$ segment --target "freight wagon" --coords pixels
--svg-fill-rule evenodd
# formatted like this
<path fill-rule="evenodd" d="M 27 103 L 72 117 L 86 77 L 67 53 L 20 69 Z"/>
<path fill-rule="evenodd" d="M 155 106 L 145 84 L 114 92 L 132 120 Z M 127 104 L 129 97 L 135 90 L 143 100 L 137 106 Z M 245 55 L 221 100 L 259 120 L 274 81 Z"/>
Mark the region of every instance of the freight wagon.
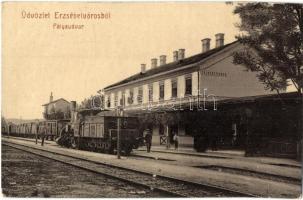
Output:
<path fill-rule="evenodd" d="M 60 132 L 69 122 L 69 120 L 46 120 L 44 121 L 29 122 L 16 125 L 17 124 L 10 124 L 8 127 L 8 132 L 5 134 L 9 134 L 11 136 L 21 137 L 28 138 L 35 138 L 37 134 L 37 138 L 41 138 L 42 134 L 44 134 L 46 140 L 54 140 L 58 137 L 60 136 Z"/>

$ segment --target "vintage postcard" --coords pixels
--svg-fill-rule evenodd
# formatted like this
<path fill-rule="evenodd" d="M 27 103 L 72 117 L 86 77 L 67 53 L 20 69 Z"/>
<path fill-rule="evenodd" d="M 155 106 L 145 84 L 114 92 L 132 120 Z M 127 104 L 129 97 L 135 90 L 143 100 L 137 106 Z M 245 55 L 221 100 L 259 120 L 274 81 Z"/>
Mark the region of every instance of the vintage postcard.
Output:
<path fill-rule="evenodd" d="M 302 156 L 303 100 L 302 96 L 303 76 L 303 4 L 277 3 L 235 2 L 18 2 L 2 2 L 2 49 L 1 164 L 2 196 L 7 197 L 97 198 L 216 197 L 245 197 L 300 198 L 302 193 Z"/>

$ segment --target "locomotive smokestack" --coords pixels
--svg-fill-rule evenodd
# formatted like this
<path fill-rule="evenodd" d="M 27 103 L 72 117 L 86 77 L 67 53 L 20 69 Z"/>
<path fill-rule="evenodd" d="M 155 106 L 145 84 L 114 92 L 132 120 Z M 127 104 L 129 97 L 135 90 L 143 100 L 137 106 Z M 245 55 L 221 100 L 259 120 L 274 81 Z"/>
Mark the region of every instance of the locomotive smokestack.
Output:
<path fill-rule="evenodd" d="M 75 113 L 76 109 L 76 101 L 71 101 L 71 111 L 74 111 Z"/>

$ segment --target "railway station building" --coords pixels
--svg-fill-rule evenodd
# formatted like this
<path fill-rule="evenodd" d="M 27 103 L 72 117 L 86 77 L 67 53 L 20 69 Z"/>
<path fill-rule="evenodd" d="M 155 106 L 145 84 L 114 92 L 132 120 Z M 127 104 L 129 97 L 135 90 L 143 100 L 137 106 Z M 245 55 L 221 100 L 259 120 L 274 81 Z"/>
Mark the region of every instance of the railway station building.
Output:
<path fill-rule="evenodd" d="M 180 146 L 194 147 L 195 133 L 197 124 L 203 126 L 208 127 L 208 130 L 215 129 L 224 121 L 229 121 L 224 130 L 238 136 L 241 128 L 241 124 L 237 118 L 242 118 L 237 115 L 231 120 L 227 120 L 229 115 L 217 117 L 217 113 L 222 113 L 222 108 L 227 113 L 231 113 L 239 107 L 239 104 L 234 104 L 241 102 L 243 109 L 238 112 L 242 113 L 247 110 L 243 103 L 246 105 L 254 99 L 273 94 L 269 91 L 265 90 L 264 86 L 258 79 L 255 72 L 247 71 L 244 66 L 233 64 L 233 53 L 244 48 L 238 41 L 227 44 L 224 43 L 224 33 L 215 34 L 216 42 L 215 48 L 210 49 L 210 39 L 206 38 L 201 41 L 201 53 L 186 58 L 185 49 L 180 49 L 173 52 L 173 60 L 167 63 L 166 55 L 159 55 L 159 65 L 157 58 L 151 59 L 151 67 L 147 69 L 146 64 L 142 64 L 138 73 L 125 79 L 108 86 L 103 89 L 105 97 L 105 109 L 114 110 L 119 106 L 123 107 L 125 112 L 140 116 L 145 125 L 142 129 L 148 128 L 152 130 L 153 140 L 153 145 L 166 145 L 172 141 L 172 134 L 178 133 Z M 217 120 L 202 121 L 211 116 Z"/>

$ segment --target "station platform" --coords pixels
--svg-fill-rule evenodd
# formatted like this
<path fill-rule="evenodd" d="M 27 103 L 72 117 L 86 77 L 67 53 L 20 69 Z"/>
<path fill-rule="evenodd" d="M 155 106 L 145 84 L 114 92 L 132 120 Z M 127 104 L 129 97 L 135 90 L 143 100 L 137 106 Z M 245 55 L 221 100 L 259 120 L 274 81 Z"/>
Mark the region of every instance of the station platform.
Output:
<path fill-rule="evenodd" d="M 176 150 L 172 147 L 171 146 L 168 150 L 165 146 L 152 146 L 151 151 L 152 154 L 159 153 L 166 153 L 180 155 L 184 155 L 200 157 L 210 157 L 214 158 L 219 157 L 234 158 L 240 160 L 246 160 L 258 163 L 274 164 L 283 166 L 287 166 L 300 167 L 302 166 L 300 162 L 296 160 L 292 159 L 284 158 L 264 157 L 260 156 L 256 157 L 245 157 L 245 151 L 243 150 L 218 150 L 216 151 L 208 150 L 205 152 L 196 152 L 194 149 L 190 148 L 178 148 L 178 150 Z M 133 151 L 138 153 L 141 152 L 146 152 L 146 148 L 147 147 L 143 146 Z"/>
<path fill-rule="evenodd" d="M 301 187 L 300 185 L 266 179 L 255 177 L 236 174 L 220 171 L 216 171 L 197 167 L 198 165 L 202 166 L 208 165 L 227 166 L 240 168 L 255 169 L 270 173 L 277 173 L 284 176 L 297 178 L 301 178 L 301 168 L 297 167 L 290 167 L 273 165 L 266 163 L 260 158 L 256 159 L 239 156 L 230 156 L 233 158 L 227 159 L 222 159 L 214 157 L 194 156 L 180 154 L 180 152 L 187 152 L 180 149 L 178 154 L 174 154 L 159 152 L 155 152 L 156 148 L 152 149 L 152 153 L 147 153 L 141 149 L 134 151 L 132 156 L 126 157 L 119 159 L 114 155 L 103 154 L 99 153 L 64 148 L 57 145 L 53 142 L 49 141 L 44 146 L 36 145 L 34 141 L 26 140 L 20 140 L 12 138 L 2 138 L 2 141 L 6 141 L 29 146 L 41 149 L 46 149 L 50 151 L 62 153 L 88 159 L 97 162 L 101 162 L 152 173 L 155 175 L 163 175 L 185 180 L 195 182 L 218 186 L 240 191 L 264 197 L 286 198 L 298 198 L 301 193 Z M 289 160 L 276 160 L 276 162 L 280 164 L 282 163 L 301 166 L 300 163 L 292 162 Z M 144 156 L 158 158 L 156 159 L 145 159 Z M 272 162 L 272 160 L 266 160 L 266 162 Z M 205 155 L 209 155 L 211 154 L 206 152 Z"/>
<path fill-rule="evenodd" d="M 183 154 L 187 154 L 198 155 L 207 153 L 208 154 L 218 155 L 237 156 L 242 156 L 242 158 L 245 154 L 245 151 L 243 150 L 219 150 L 215 151 L 207 150 L 206 152 L 202 153 L 198 152 L 194 149 L 189 147 L 182 147 L 175 150 L 173 146 L 169 147 L 171 148 L 166 148 L 168 147 L 161 145 L 163 146 L 152 146 L 152 151 L 157 152 L 166 152 Z M 137 150 L 142 151 L 146 151 L 146 147 L 141 147 Z"/>

